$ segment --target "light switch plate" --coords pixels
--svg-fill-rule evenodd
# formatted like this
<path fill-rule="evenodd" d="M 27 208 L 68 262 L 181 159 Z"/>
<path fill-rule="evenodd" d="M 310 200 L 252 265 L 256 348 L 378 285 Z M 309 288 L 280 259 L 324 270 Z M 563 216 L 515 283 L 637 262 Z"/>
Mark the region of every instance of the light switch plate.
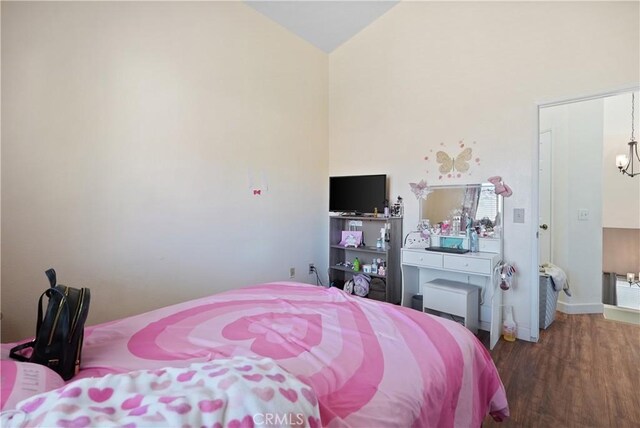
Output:
<path fill-rule="evenodd" d="M 525 223 L 525 209 L 523 208 L 514 208 L 513 215 L 513 222 L 516 223 Z"/>
<path fill-rule="evenodd" d="M 588 221 L 589 219 L 589 210 L 587 209 L 579 209 L 578 212 L 578 220 L 581 221 Z"/>

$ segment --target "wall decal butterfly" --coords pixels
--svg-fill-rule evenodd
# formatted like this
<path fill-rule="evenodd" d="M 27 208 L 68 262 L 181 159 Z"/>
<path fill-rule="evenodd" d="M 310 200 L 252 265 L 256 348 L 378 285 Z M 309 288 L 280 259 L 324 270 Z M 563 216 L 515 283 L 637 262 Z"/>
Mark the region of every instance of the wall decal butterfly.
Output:
<path fill-rule="evenodd" d="M 418 183 L 409 183 L 412 192 L 413 192 L 417 199 L 426 199 L 428 194 L 432 192 L 431 191 L 427 184 L 425 180 L 422 180 Z"/>
<path fill-rule="evenodd" d="M 451 158 L 448 154 L 443 151 L 438 151 L 436 154 L 436 161 L 440 164 L 439 169 L 440 173 L 445 174 L 455 171 L 463 173 L 469 170 L 470 166 L 468 162 L 472 157 L 472 148 L 464 148 L 455 158 Z"/>

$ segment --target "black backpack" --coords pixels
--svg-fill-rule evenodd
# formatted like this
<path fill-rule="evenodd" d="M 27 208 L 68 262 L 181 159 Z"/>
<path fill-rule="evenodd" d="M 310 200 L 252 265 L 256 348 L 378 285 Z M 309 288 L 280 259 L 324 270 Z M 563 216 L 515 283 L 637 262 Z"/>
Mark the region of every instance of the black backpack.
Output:
<path fill-rule="evenodd" d="M 90 291 L 87 287 L 79 289 L 57 284 L 55 269 L 50 269 L 46 271 L 51 287 L 41 295 L 38 304 L 38 314 L 35 339 L 12 348 L 10 352 L 10 357 L 20 361 L 25 361 L 45 365 L 58 373 L 64 380 L 68 380 L 78 373 L 80 366 L 85 323 L 88 313 L 90 301 Z M 42 304 L 45 294 L 48 298 L 48 305 L 43 318 Z M 18 352 L 28 348 L 33 348 L 31 355 L 26 357 Z"/>

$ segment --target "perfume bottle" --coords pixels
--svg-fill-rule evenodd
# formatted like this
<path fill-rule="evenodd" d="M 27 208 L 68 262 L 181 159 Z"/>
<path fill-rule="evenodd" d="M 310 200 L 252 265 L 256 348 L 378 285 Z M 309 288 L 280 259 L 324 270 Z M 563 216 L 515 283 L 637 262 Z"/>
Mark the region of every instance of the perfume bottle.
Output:
<path fill-rule="evenodd" d="M 478 229 L 472 229 L 471 235 L 469 239 L 470 249 L 471 252 L 479 252 L 479 236 L 477 230 Z"/>
<path fill-rule="evenodd" d="M 503 323 L 503 338 L 507 341 L 512 342 L 516 340 L 517 327 L 513 317 L 513 306 L 506 306 L 506 317 Z"/>
<path fill-rule="evenodd" d="M 460 233 L 461 229 L 460 230 L 461 224 L 461 217 L 459 216 L 454 216 L 452 220 L 452 235 L 457 237 Z"/>
<path fill-rule="evenodd" d="M 393 207 L 392 215 L 395 217 L 403 217 L 404 209 L 403 201 L 402 197 L 398 196 L 396 202 Z"/>

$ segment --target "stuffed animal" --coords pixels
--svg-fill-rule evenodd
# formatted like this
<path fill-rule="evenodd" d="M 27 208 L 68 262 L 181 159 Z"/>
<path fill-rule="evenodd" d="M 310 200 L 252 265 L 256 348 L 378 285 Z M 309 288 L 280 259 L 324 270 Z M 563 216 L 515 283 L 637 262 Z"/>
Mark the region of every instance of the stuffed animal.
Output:
<path fill-rule="evenodd" d="M 494 185 L 495 189 L 495 193 L 504 197 L 508 197 L 512 195 L 512 190 L 507 184 L 503 182 L 501 176 L 495 176 L 488 178 L 489 182 Z"/>

